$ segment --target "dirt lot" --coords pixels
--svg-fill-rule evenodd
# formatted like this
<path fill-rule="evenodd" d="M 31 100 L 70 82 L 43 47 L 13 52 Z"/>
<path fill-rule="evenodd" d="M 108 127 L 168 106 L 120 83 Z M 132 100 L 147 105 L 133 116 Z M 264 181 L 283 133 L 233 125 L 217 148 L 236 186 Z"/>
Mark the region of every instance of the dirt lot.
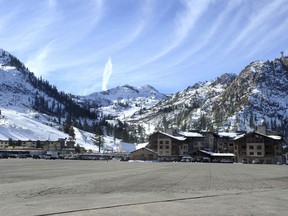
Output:
<path fill-rule="evenodd" d="M 1 199 L 0 210 L 0 215 L 14 216 L 19 215 L 36 215 L 40 216 L 64 215 L 78 215 L 108 215 L 142 216 L 155 215 L 160 216 L 177 215 L 287 215 L 288 209 L 288 166 L 282 165 L 222 164 L 200 163 L 136 163 L 113 161 L 82 161 L 15 159 L 0 159 L 0 195 Z"/>

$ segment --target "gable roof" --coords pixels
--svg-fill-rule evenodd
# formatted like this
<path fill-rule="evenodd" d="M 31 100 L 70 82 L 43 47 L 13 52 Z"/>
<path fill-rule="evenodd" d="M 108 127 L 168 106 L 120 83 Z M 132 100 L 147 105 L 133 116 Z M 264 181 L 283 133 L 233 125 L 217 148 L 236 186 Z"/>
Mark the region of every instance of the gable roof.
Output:
<path fill-rule="evenodd" d="M 140 148 L 134 151 L 130 152 L 130 154 L 141 150 L 146 150 L 154 154 L 158 154 L 156 152 L 148 148 L 144 147 L 142 148 Z"/>
<path fill-rule="evenodd" d="M 159 131 L 155 133 L 159 133 L 169 137 L 173 139 L 175 139 L 181 141 L 185 141 L 186 139 L 186 137 L 180 136 L 174 136 L 170 134 Z"/>
<path fill-rule="evenodd" d="M 212 156 L 225 157 L 229 156 L 227 157 L 232 157 L 236 156 L 232 153 L 217 153 L 203 150 L 199 150 L 199 151 L 209 155 Z"/>
<path fill-rule="evenodd" d="M 201 133 L 195 132 L 187 132 L 180 131 L 177 133 L 181 135 L 182 136 L 187 137 L 191 137 L 200 138 L 198 137 L 202 138 L 204 137 Z"/>
<path fill-rule="evenodd" d="M 261 136 L 269 138 L 275 140 L 281 140 L 282 138 L 282 136 L 276 135 L 269 135 L 261 133 L 259 132 L 255 131 L 247 134 L 242 134 L 235 137 L 234 140 L 237 140 L 247 136 L 248 135 L 254 133 Z"/>

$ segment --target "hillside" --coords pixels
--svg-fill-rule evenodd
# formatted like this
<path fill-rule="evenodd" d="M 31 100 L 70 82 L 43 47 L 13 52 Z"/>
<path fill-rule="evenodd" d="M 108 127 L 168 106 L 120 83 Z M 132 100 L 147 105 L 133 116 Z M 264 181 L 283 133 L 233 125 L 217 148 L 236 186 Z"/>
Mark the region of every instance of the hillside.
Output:
<path fill-rule="evenodd" d="M 287 131 L 288 81 L 288 57 L 283 56 L 272 61 L 256 61 L 251 63 L 237 75 L 227 73 L 209 82 L 197 83 L 180 92 L 167 96 L 148 85 L 140 87 L 135 87 L 128 85 L 121 86 L 101 92 L 96 92 L 86 96 L 77 96 L 59 92 L 55 86 L 51 86 L 49 82 L 36 77 L 16 58 L 4 50 L 0 50 L 0 139 L 8 138 L 17 139 L 52 139 L 69 137 L 70 128 L 73 127 L 76 138 L 81 145 L 87 144 L 92 145 L 91 137 L 93 134 L 88 132 L 103 134 L 107 137 L 107 142 L 112 144 L 114 138 L 128 142 L 135 142 L 144 141 L 148 134 L 158 129 L 164 130 L 173 127 L 186 131 L 191 129 L 217 131 L 252 131 L 259 125 L 265 125 L 269 128 L 287 135 Z"/>
<path fill-rule="evenodd" d="M 166 95 L 159 93 L 156 89 L 149 85 L 145 85 L 140 87 L 134 87 L 129 85 L 125 85 L 110 89 L 106 91 L 98 92 L 90 94 L 79 98 L 87 105 L 93 107 L 105 115 L 110 115 L 122 120 L 128 118 L 136 112 L 142 109 L 146 109 L 150 108 L 157 103 L 167 97 Z"/>
<path fill-rule="evenodd" d="M 286 125 L 288 116 L 287 110 L 288 104 L 288 79 L 288 58 L 283 56 L 272 61 L 256 61 L 249 64 L 239 75 L 225 74 L 211 82 L 199 83 L 187 88 L 187 89 L 171 96 L 155 105 L 152 109 L 146 110 L 144 114 L 137 114 L 133 116 L 133 121 L 141 121 L 145 123 L 154 125 L 158 128 L 164 130 L 169 127 L 176 127 L 185 130 L 191 129 L 208 130 L 234 130 L 249 131 L 254 130 L 257 125 L 265 125 L 269 128 L 287 134 L 288 129 Z"/>
<path fill-rule="evenodd" d="M 48 81 L 36 77 L 15 57 L 10 54 L 6 51 L 0 49 L 0 139 L 27 140 L 56 140 L 59 138 L 67 138 L 70 136 L 75 136 L 76 142 L 82 146 L 86 146 L 89 149 L 96 149 L 91 139 L 95 132 L 104 133 L 108 146 L 116 140 L 121 141 L 128 141 L 136 139 L 137 133 L 132 134 L 128 131 L 135 128 L 116 119 L 117 116 L 124 116 L 143 107 L 150 107 L 166 96 L 161 94 L 151 86 L 145 86 L 137 88 L 128 85 L 109 90 L 105 92 L 97 93 L 84 97 L 67 94 L 63 92 L 59 92 L 55 86 L 51 86 Z M 111 115 L 113 115 L 115 120 L 111 120 Z M 106 107 L 104 101 L 108 102 Z M 123 149 L 123 142 L 121 144 Z"/>

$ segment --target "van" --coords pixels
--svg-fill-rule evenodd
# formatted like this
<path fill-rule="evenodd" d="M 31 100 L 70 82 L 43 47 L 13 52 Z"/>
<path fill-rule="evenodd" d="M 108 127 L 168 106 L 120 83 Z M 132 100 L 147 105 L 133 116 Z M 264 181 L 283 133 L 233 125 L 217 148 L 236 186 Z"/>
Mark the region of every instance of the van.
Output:
<path fill-rule="evenodd" d="M 181 160 L 181 162 L 195 162 L 195 159 L 190 156 L 183 156 Z"/>

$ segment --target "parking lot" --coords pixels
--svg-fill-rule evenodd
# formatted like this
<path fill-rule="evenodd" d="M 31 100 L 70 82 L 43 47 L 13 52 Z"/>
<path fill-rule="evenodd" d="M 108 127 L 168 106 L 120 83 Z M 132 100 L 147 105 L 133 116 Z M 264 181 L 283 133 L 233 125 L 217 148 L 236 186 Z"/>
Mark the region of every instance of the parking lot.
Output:
<path fill-rule="evenodd" d="M 288 165 L 282 165 L 199 163 L 144 163 L 112 161 L 45 160 L 37 160 L 29 159 L 0 159 L 0 194 L 1 200 L 0 211 L 1 215 L 13 216 L 20 215 L 78 215 L 141 215 L 164 215 L 271 215 L 286 215 L 288 211 Z"/>

